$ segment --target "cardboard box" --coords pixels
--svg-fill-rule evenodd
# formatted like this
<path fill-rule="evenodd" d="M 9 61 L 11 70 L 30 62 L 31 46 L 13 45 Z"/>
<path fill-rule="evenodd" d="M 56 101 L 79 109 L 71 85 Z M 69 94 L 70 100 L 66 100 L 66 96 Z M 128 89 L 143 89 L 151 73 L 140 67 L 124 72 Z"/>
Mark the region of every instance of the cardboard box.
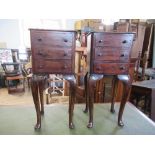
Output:
<path fill-rule="evenodd" d="M 75 22 L 75 30 L 86 30 L 86 32 L 88 28 L 88 32 L 90 30 L 101 30 L 101 32 L 104 28 L 103 23 L 102 25 L 102 20 L 100 19 L 86 19 L 82 20 Z"/>
<path fill-rule="evenodd" d="M 75 30 L 81 30 L 82 29 L 83 21 L 84 20 L 78 20 L 80 21 L 76 21 L 74 26 Z"/>
<path fill-rule="evenodd" d="M 104 31 L 104 25 L 102 23 L 90 22 L 90 25 L 89 26 L 92 30 L 97 31 Z"/>
<path fill-rule="evenodd" d="M 102 19 L 89 19 L 89 22 L 100 23 L 102 23 Z"/>
<path fill-rule="evenodd" d="M 89 20 L 83 20 L 82 28 L 90 26 L 89 25 Z"/>

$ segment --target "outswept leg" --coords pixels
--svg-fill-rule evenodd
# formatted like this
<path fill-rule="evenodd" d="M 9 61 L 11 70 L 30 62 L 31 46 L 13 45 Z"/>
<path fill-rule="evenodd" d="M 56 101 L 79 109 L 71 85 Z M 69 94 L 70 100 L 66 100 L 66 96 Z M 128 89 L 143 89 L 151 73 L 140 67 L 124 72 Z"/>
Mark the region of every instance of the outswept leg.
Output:
<path fill-rule="evenodd" d="M 74 128 L 73 117 L 73 113 L 75 100 L 76 88 L 76 80 L 74 75 L 66 75 L 65 74 L 64 79 L 68 81 L 70 85 L 70 89 L 69 93 L 70 91 L 69 100 L 69 128 L 72 129 Z"/>
<path fill-rule="evenodd" d="M 40 110 L 41 114 L 44 114 L 44 101 L 43 94 L 45 82 L 45 78 L 41 77 L 43 78 L 39 79 L 39 92 L 40 98 L 41 112 Z"/>
<path fill-rule="evenodd" d="M 117 76 L 114 76 L 112 82 L 112 92 L 111 105 L 111 109 L 110 110 L 113 114 L 115 111 L 114 107 L 116 94 L 118 85 L 118 81 Z"/>
<path fill-rule="evenodd" d="M 89 121 L 87 126 L 88 128 L 92 128 L 93 126 L 93 109 L 94 105 L 93 107 L 94 101 L 94 95 L 96 83 L 97 81 L 103 78 L 103 75 L 102 75 L 93 74 L 89 75 L 87 83 L 88 85 L 87 89 L 88 87 L 88 92 L 87 90 L 88 94 L 88 99 L 89 105 L 88 103 L 89 113 Z"/>
<path fill-rule="evenodd" d="M 120 107 L 118 117 L 118 125 L 120 126 L 124 126 L 124 124 L 122 120 L 122 116 L 124 111 L 125 105 L 127 101 L 131 86 L 131 84 L 130 75 L 118 75 L 118 79 L 123 83 L 123 91 Z"/>
<path fill-rule="evenodd" d="M 89 112 L 88 111 L 88 92 L 87 94 L 88 90 L 88 87 L 87 89 L 88 85 L 88 72 L 87 72 L 84 78 L 84 84 L 85 96 L 85 100 L 86 104 L 85 105 L 85 109 L 82 111 L 85 113 Z"/>
<path fill-rule="evenodd" d="M 43 93 L 44 81 L 45 81 L 43 76 L 41 76 L 33 75 L 32 77 L 31 86 L 31 90 L 32 94 L 35 107 L 37 118 L 37 122 L 35 126 L 35 129 L 40 129 L 41 127 L 41 113 L 45 112 L 44 111 L 43 102 Z M 39 98 L 40 96 L 40 100 Z"/>

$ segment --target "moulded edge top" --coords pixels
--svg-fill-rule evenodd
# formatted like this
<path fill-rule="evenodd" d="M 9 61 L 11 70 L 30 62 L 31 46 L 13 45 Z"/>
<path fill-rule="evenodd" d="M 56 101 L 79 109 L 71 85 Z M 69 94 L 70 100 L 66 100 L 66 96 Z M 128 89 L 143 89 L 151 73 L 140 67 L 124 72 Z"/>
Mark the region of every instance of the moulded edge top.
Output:
<path fill-rule="evenodd" d="M 96 33 L 109 34 L 136 34 L 136 32 L 104 32 L 96 31 L 92 31 L 90 32 L 86 35 L 90 35 L 92 33 Z"/>
<path fill-rule="evenodd" d="M 31 31 L 32 30 L 45 31 L 53 31 L 66 32 L 78 32 L 75 30 L 62 30 L 58 29 L 60 30 L 52 29 L 40 29 L 36 28 L 38 29 L 32 28 L 28 29 Z"/>

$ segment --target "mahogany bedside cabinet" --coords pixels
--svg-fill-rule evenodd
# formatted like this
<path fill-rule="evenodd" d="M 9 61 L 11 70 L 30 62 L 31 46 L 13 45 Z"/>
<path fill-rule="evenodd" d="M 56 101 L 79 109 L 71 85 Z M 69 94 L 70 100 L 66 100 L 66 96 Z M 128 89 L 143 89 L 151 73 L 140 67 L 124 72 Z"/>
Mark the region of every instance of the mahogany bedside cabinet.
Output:
<path fill-rule="evenodd" d="M 134 33 L 124 33 L 104 32 L 92 32 L 88 37 L 88 52 L 88 67 L 87 88 L 86 107 L 85 111 L 86 113 L 89 109 L 89 122 L 87 126 L 88 128 L 92 128 L 93 126 L 93 110 L 94 94 L 96 82 L 105 76 L 106 76 L 110 75 L 114 77 L 113 80 L 112 100 L 111 106 L 111 110 L 112 114 L 115 110 L 114 109 L 114 98 L 116 93 L 118 80 L 122 81 L 123 85 L 123 96 L 121 101 L 120 106 L 118 117 L 118 124 L 119 126 L 123 126 L 122 117 L 125 105 L 131 85 L 131 82 L 129 74 L 129 68 L 131 51 L 134 37 Z"/>
<path fill-rule="evenodd" d="M 31 44 L 32 56 L 32 70 L 33 74 L 31 87 L 32 89 L 32 94 L 35 106 L 37 117 L 37 122 L 35 126 L 35 130 L 41 128 L 41 116 L 44 112 L 43 100 L 43 96 L 44 84 L 46 79 L 46 75 L 51 74 L 59 74 L 64 75 L 64 77 L 70 84 L 69 110 L 69 127 L 74 129 L 74 125 L 72 119 L 74 106 L 75 98 L 75 88 L 76 82 L 74 73 L 75 63 L 75 49 L 76 31 L 55 30 L 37 29 L 30 29 Z"/>

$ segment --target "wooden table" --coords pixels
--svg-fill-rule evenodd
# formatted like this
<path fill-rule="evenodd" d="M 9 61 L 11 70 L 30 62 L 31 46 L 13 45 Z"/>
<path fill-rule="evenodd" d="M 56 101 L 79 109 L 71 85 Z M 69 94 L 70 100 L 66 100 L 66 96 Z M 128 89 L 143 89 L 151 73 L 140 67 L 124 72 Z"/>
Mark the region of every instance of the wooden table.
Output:
<path fill-rule="evenodd" d="M 143 95 L 149 98 L 150 96 L 150 117 L 154 122 L 155 120 L 155 79 L 151 80 L 147 80 L 139 82 L 136 82 L 132 84 L 131 94 L 130 98 L 130 102 L 132 100 L 133 96 L 134 95 L 138 94 Z"/>

